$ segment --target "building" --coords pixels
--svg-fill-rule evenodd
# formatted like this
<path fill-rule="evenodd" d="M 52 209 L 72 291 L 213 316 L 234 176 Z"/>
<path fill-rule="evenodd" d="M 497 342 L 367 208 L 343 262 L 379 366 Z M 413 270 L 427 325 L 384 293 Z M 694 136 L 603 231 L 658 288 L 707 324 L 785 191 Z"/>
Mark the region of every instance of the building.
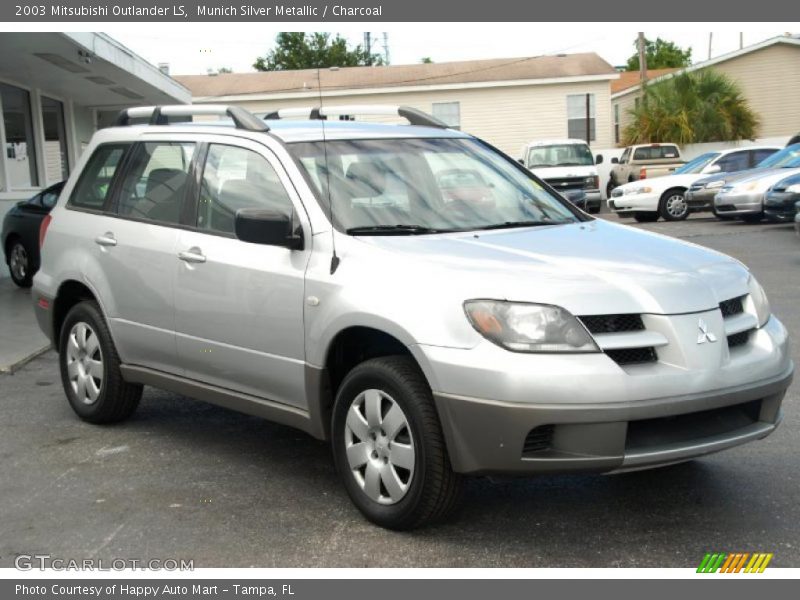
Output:
<path fill-rule="evenodd" d="M 188 76 L 176 76 L 177 80 L 191 90 L 194 103 L 222 103 L 239 105 L 258 114 L 268 113 L 279 108 L 317 106 L 322 102 L 329 105 L 356 104 L 408 105 L 433 114 L 452 127 L 462 129 L 485 139 L 516 158 L 525 144 L 533 140 L 547 138 L 586 138 L 589 129 L 592 146 L 600 148 L 611 147 L 610 82 L 620 77 L 613 67 L 594 53 L 584 53 L 509 59 L 498 59 L 426 64 L 339 68 L 330 69 Z"/>
<path fill-rule="evenodd" d="M 800 38 L 790 36 L 780 36 L 698 63 L 686 68 L 648 75 L 648 84 L 665 81 L 679 73 L 690 72 L 710 68 L 726 75 L 735 81 L 752 108 L 760 118 L 758 138 L 779 138 L 800 133 L 800 104 L 796 100 L 800 94 Z M 624 73 L 612 87 L 612 139 L 615 144 L 619 144 L 625 127 L 630 121 L 629 111 L 634 107 L 641 93 L 641 87 L 638 72 Z"/>
<path fill-rule="evenodd" d="M 192 95 L 186 88 L 108 36 L 97 33 L 49 33 L 3 33 L 0 37 L 0 146 L 0 217 L 14 201 L 29 197 L 39 190 L 66 177 L 76 164 L 97 127 L 109 123 L 120 109 L 133 104 L 189 103 Z"/>

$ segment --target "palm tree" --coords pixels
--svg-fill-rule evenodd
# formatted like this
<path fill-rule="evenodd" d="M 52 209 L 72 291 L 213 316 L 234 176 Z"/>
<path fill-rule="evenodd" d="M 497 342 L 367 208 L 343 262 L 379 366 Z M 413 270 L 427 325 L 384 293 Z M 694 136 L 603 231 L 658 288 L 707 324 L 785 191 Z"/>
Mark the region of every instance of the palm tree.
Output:
<path fill-rule="evenodd" d="M 625 145 L 655 142 L 673 142 L 681 144 L 749 139 L 755 138 L 759 122 L 758 116 L 753 112 L 736 83 L 723 74 L 709 69 L 703 71 L 683 73 L 645 87 L 644 96 L 637 106 L 629 112 L 633 120 L 624 130 Z"/>

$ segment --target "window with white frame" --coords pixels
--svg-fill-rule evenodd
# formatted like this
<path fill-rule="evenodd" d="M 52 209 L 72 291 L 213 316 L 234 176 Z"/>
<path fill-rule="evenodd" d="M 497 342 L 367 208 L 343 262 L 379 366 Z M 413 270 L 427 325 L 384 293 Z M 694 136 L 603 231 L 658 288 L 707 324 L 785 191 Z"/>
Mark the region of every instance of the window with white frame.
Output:
<path fill-rule="evenodd" d="M 67 179 L 69 169 L 68 165 L 65 120 L 63 103 L 57 100 L 42 95 L 41 100 L 44 135 L 44 158 L 46 183 L 51 184 Z"/>
<path fill-rule="evenodd" d="M 7 191 L 39 187 L 39 180 L 36 159 L 30 92 L 21 88 L 0 82 L 0 108 L 2 115 L 4 139 L 0 139 L 3 146 L 5 162 L 5 171 L 7 178 L 4 186 Z"/>
<path fill-rule="evenodd" d="M 441 102 L 439 103 L 432 103 L 432 115 L 443 122 L 449 127 L 453 129 L 460 129 L 460 102 Z"/>
<path fill-rule="evenodd" d="M 595 94 L 575 94 L 567 96 L 568 137 L 575 139 L 582 139 L 588 142 L 596 140 Z M 589 134 L 587 139 L 587 102 L 588 104 L 588 126 Z"/>

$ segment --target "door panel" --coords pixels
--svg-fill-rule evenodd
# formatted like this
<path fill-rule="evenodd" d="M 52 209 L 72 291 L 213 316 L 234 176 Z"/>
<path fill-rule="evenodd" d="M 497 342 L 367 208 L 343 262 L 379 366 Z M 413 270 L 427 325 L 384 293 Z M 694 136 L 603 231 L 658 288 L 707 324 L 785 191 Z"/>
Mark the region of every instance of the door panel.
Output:
<path fill-rule="evenodd" d="M 174 261 L 176 272 L 176 327 L 178 355 L 187 377 L 282 403 L 305 408 L 304 339 L 303 319 L 304 275 L 310 252 L 310 233 L 296 195 L 280 165 L 267 149 L 254 142 L 244 148 L 211 143 L 201 178 L 196 231 L 180 230 Z M 305 231 L 306 249 L 301 251 L 242 242 L 232 237 L 236 209 L 250 207 L 289 211 Z"/>

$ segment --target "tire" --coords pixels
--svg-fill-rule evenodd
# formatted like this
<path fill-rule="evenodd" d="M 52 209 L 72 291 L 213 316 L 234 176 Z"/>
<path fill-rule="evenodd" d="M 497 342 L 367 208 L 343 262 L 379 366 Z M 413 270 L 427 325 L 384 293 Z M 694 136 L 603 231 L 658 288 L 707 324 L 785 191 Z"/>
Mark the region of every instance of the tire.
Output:
<path fill-rule="evenodd" d="M 659 213 L 655 212 L 637 212 L 632 215 L 636 221 L 640 223 L 647 223 L 654 222 L 658 221 L 659 217 Z"/>
<path fill-rule="evenodd" d="M 456 507 L 461 492 L 461 477 L 452 471 L 440 423 L 429 386 L 419 368 L 409 357 L 391 356 L 367 360 L 356 367 L 346 376 L 337 393 L 332 418 L 332 441 L 335 464 L 347 492 L 353 502 L 367 519 L 380 526 L 395 530 L 408 530 L 441 520 Z"/>
<path fill-rule="evenodd" d="M 127 419 L 137 409 L 142 393 L 143 386 L 126 383 L 123 379 L 120 370 L 120 361 L 106 322 L 98 305 L 93 301 L 82 301 L 71 308 L 64 321 L 59 338 L 59 360 L 62 384 L 69 403 L 77 415 L 85 421 L 96 424 L 113 423 Z"/>
<path fill-rule="evenodd" d="M 7 257 L 10 274 L 13 281 L 16 285 L 23 288 L 30 288 L 35 270 L 32 262 L 31 253 L 21 239 L 15 238 L 9 245 Z"/>
<path fill-rule="evenodd" d="M 610 199 L 612 193 L 616 186 L 613 182 L 613 180 L 609 179 L 609 180 L 606 187 L 606 200 Z"/>
<path fill-rule="evenodd" d="M 758 223 L 762 221 L 764 217 L 764 213 L 760 213 L 756 214 L 751 214 L 743 215 L 740 217 L 744 222 L 753 224 Z"/>
<path fill-rule="evenodd" d="M 679 221 L 687 219 L 689 215 L 689 207 L 685 198 L 685 190 L 681 188 L 673 188 L 666 191 L 661 197 L 659 203 L 659 214 L 667 221 Z"/>

